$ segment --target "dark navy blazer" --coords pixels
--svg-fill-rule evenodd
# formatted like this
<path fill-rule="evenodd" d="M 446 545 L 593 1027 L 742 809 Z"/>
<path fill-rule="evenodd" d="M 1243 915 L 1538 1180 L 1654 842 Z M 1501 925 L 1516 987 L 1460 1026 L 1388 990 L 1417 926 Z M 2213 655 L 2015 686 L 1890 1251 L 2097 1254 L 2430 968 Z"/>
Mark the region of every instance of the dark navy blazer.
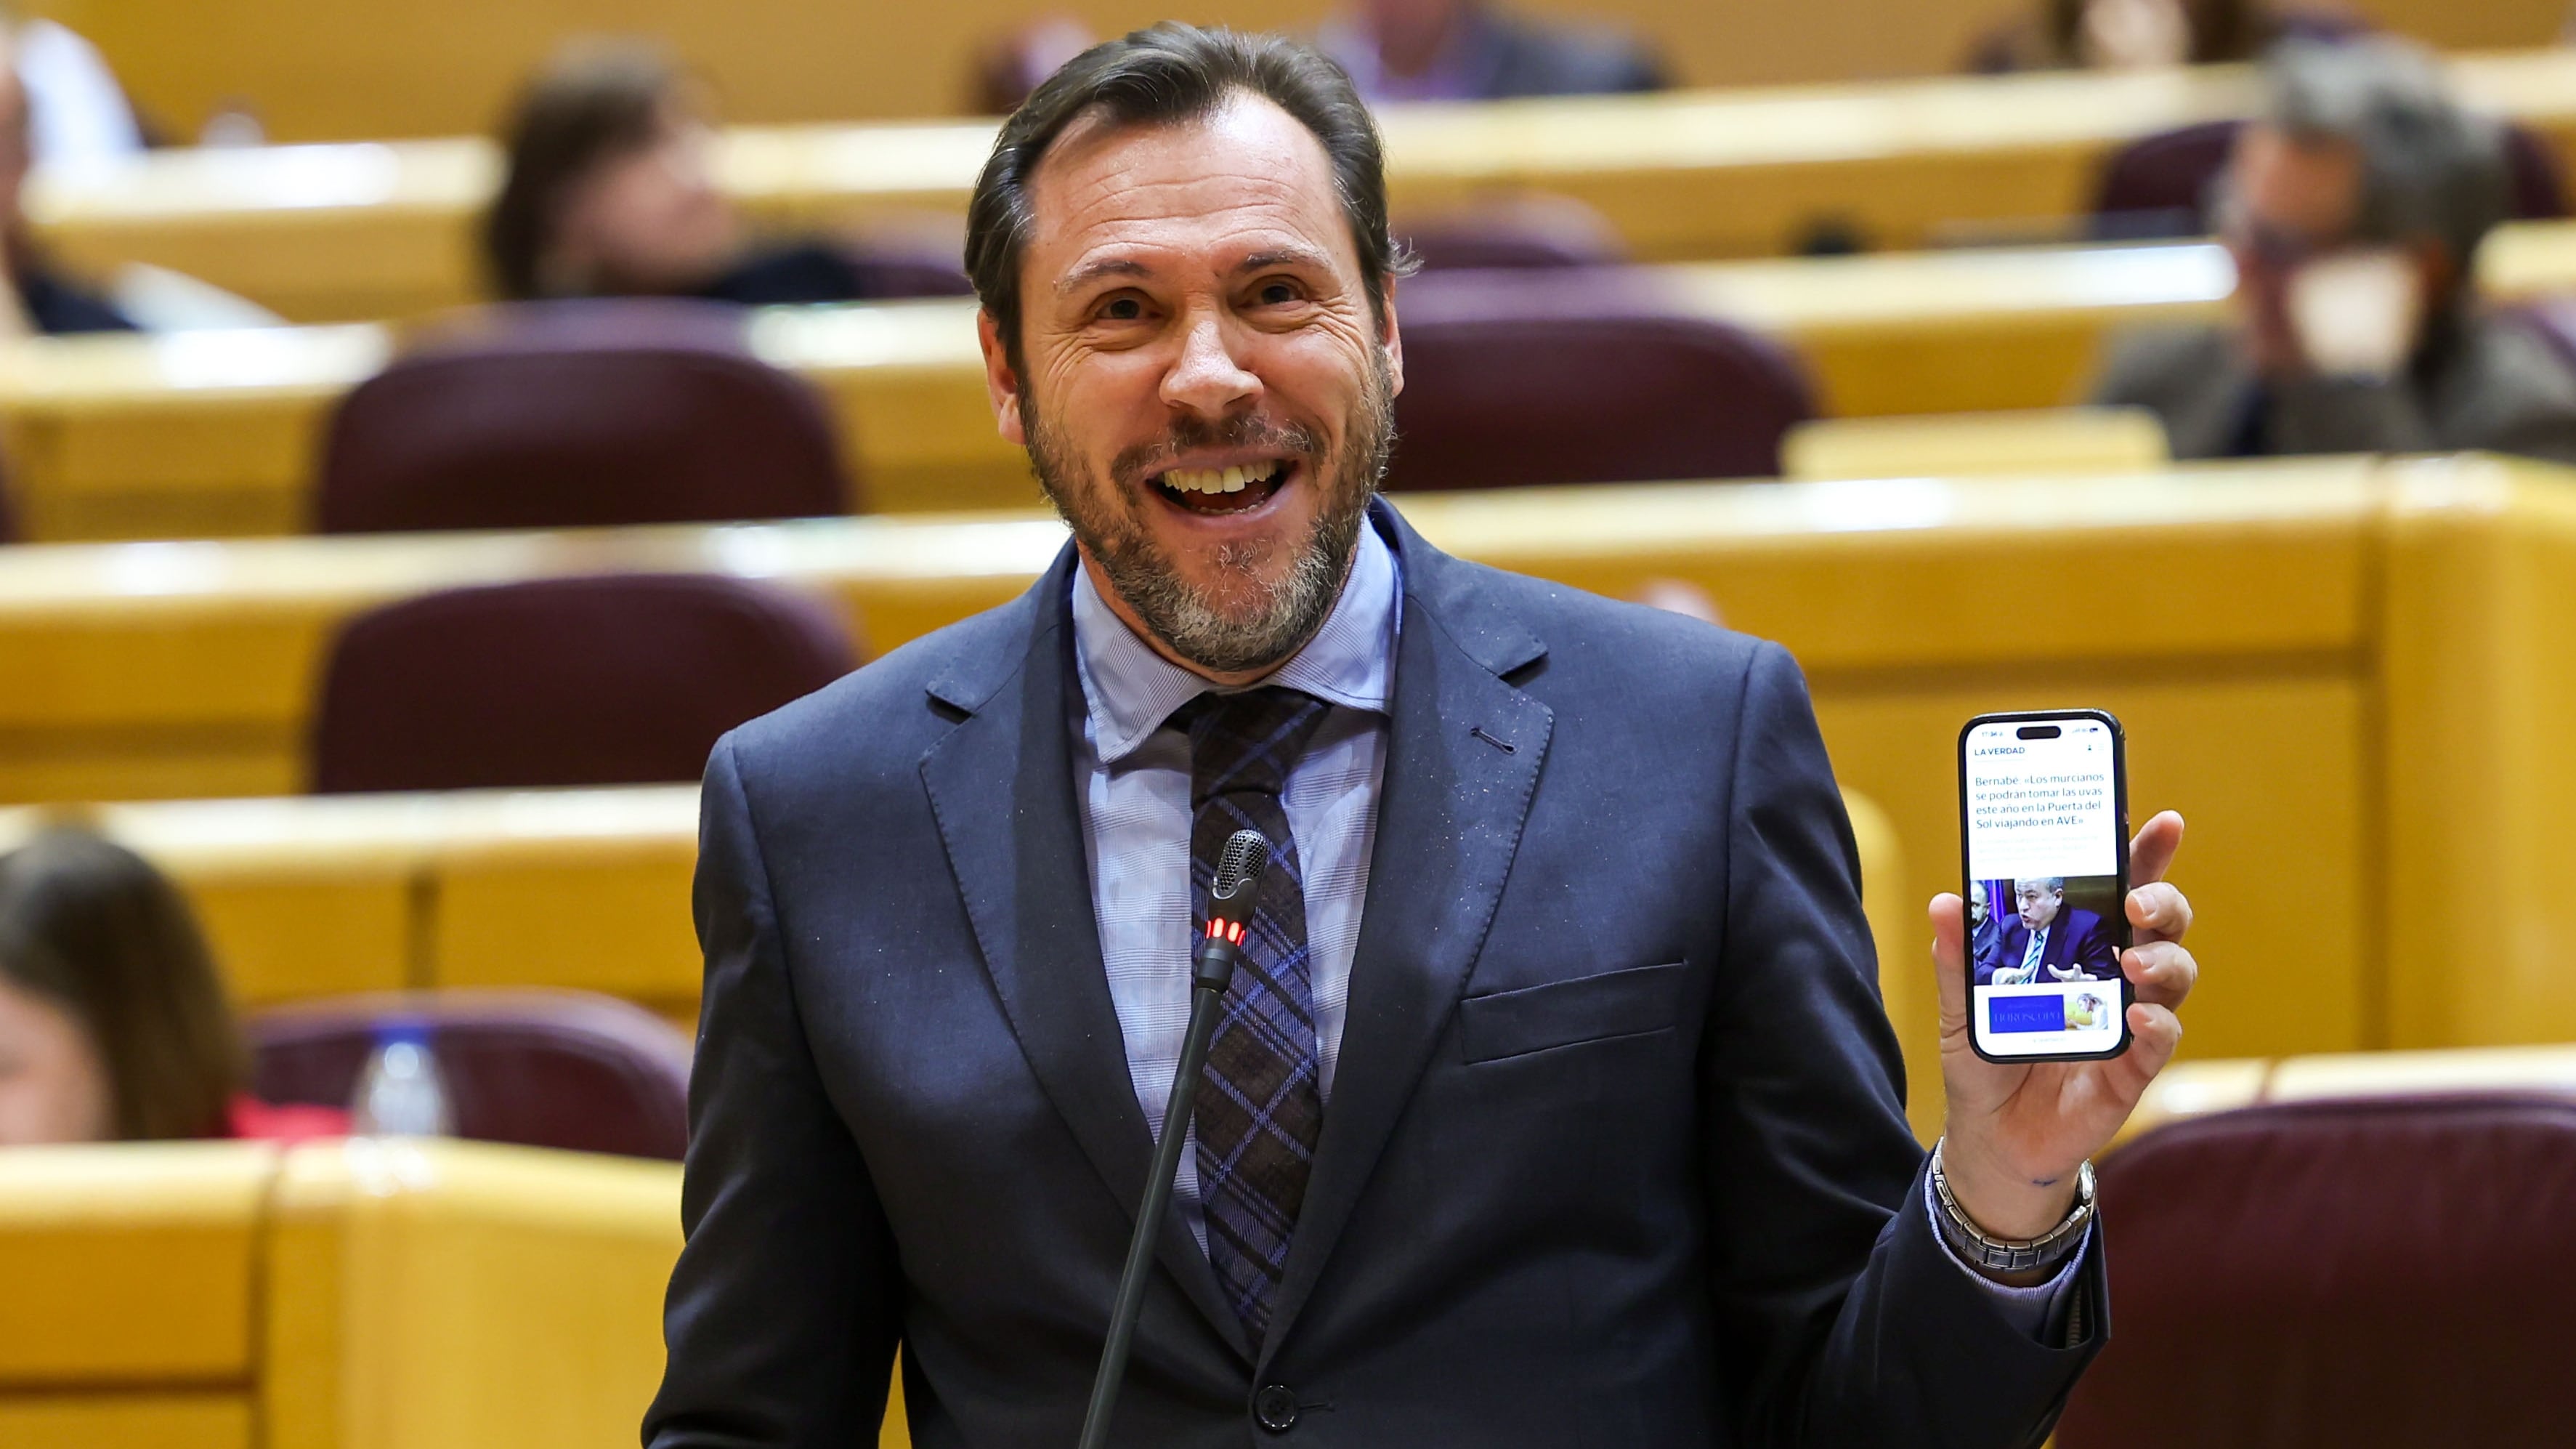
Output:
<path fill-rule="evenodd" d="M 1400 552 L 1405 590 L 1388 765 L 1338 1076 L 1268 1339 L 1248 1343 L 1187 1231 L 1167 1224 L 1112 1442 L 1125 1446 L 1618 1446 L 2034 1444 L 2103 1333 L 2100 1249 L 2088 1248 L 2086 1338 L 2046 1347 L 2013 1327 L 1934 1235 L 1859 896 L 1855 848 L 1798 670 L 1782 649 L 1676 616 L 1447 558 L 1378 504 L 1372 517 Z M 644 1432 L 656 1447 L 872 1443 L 898 1342 L 914 1441 L 921 1446 L 1071 1446 L 1151 1153 L 1099 954 L 1069 759 L 1071 550 L 1020 600 L 920 640 L 721 741 L 706 774 L 696 912 L 707 962 L 683 1213 L 689 1237 L 669 1291 L 667 1375 Z M 1293 1428 L 1261 1429 L 1250 1405 L 1270 1385 L 1294 1395 Z"/>
<path fill-rule="evenodd" d="M 2119 980 L 2118 950 L 2101 914 L 2063 905 L 2042 950 L 2041 965 L 2063 969 L 2078 965 L 2093 979 Z M 1979 974 L 1979 984 L 1989 984 L 1994 969 L 2019 969 L 2027 953 L 2031 932 L 2016 913 L 2002 917 L 2005 923 L 1995 951 Z M 2043 973 L 2039 979 L 2043 983 L 2051 979 Z"/>

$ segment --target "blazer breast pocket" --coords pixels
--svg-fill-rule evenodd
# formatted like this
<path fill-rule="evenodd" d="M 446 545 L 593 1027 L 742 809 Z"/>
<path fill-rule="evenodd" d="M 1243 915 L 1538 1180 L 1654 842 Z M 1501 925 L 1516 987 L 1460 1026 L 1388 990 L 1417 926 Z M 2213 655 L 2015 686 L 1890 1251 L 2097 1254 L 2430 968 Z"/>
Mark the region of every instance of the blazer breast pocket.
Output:
<path fill-rule="evenodd" d="M 1479 1063 L 1598 1040 L 1648 1033 L 1676 1025 L 1683 962 L 1608 972 L 1514 990 L 1462 998 L 1459 1005 L 1459 1024 L 1465 1062 Z"/>

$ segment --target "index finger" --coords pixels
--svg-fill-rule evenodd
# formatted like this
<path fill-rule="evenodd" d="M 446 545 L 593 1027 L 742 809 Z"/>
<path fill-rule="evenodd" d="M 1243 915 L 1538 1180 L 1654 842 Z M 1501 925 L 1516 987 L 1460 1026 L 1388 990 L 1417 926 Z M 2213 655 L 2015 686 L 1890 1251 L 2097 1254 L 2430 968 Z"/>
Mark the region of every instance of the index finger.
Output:
<path fill-rule="evenodd" d="M 2183 837 L 2185 822 L 2178 813 L 2169 810 L 2158 813 L 2140 828 L 2131 842 L 2129 861 L 2131 888 L 2162 880 L 2176 853 Z"/>

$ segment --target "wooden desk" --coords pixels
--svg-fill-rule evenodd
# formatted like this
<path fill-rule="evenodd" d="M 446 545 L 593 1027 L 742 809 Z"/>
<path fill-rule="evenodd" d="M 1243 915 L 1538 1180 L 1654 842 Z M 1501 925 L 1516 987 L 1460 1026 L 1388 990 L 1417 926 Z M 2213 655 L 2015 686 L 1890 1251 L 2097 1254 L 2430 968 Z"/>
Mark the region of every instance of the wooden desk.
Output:
<path fill-rule="evenodd" d="M 1480 196 L 1537 190 L 1575 196 L 1601 209 L 1648 261 L 1779 254 L 1818 218 L 1852 224 L 1882 248 L 1913 248 L 1967 231 L 2046 229 L 2084 210 L 2097 161 L 2120 141 L 2179 125 L 2249 112 L 2253 78 L 2240 66 L 2178 72 L 1962 78 L 1385 109 L 1391 194 L 1399 212 L 1427 212 Z M 163 152 L 117 166 L 38 176 L 26 200 L 31 221 L 67 265 L 98 273 L 135 259 L 175 268 L 253 298 L 297 322 L 410 317 L 476 295 L 472 222 L 496 183 L 497 161 L 488 141 L 454 139 L 219 152 Z M 725 184 L 761 223 L 779 227 L 844 226 L 930 211 L 959 216 L 994 129 L 982 122 L 744 128 L 729 133 L 721 162 Z M 2453 63 L 2464 94 L 2550 135 L 2576 155 L 2576 53 L 2555 49 L 2468 56 Z"/>
<path fill-rule="evenodd" d="M 688 907 L 698 821 L 694 785 L 600 790 L 447 792 L 426 794 L 179 801 L 108 805 L 78 811 L 75 818 L 148 857 L 180 883 L 200 917 L 234 998 L 247 1006 L 401 988 L 540 986 L 602 991 L 693 1023 L 701 974 Z M 20 807 L 0 812 L 0 849 L 62 814 Z"/>
<path fill-rule="evenodd" d="M 2544 1039 L 2576 1033 L 2576 986 L 2553 969 L 2549 943 L 2576 934 L 2576 899 L 2553 883 L 2576 865 L 2560 821 L 2576 811 L 2576 765 L 2550 752 L 2547 723 L 2576 705 L 2576 660 L 2550 642 L 2576 599 L 2576 480 L 2554 469 L 2476 459 L 2393 464 L 2328 459 L 2120 478 L 1658 486 L 1422 497 L 1402 504 L 1434 541 L 1468 556 L 1614 594 L 1663 577 L 1699 586 L 1735 626 L 1785 642 L 1806 666 L 1841 781 L 1883 807 L 1905 858 L 1910 900 L 1955 882 L 1954 736 L 1969 713 L 2074 699 L 2113 708 L 2131 727 L 2136 807 L 2180 806 L 2196 827 L 2182 876 L 2200 902 L 2209 982 L 2194 1011 L 2191 1051 L 2238 1055 Z M 0 558 L 0 677 L 25 683 L 0 697 L 0 792 L 24 799 L 295 791 L 314 669 L 335 622 L 376 601 L 452 584 L 602 568 L 701 569 L 766 577 L 838 599 L 881 650 L 1013 593 L 1046 564 L 1063 535 L 1051 519 L 841 519 L 722 529 L 31 548 Z M 1974 585 L 2005 561 L 2058 623 L 2040 639 L 1996 626 L 1993 599 Z M 2498 882 L 2494 942 L 2472 950 L 2456 930 L 2456 904 L 2478 880 Z"/>
<path fill-rule="evenodd" d="M 0 350 L 0 421 L 12 466 L 8 482 L 31 537 L 51 539 L 219 537 L 300 532 L 309 514 L 308 482 L 331 405 L 393 355 L 395 332 L 378 323 L 238 332 L 41 339 Z M 1668 265 L 1650 275 L 1685 307 L 1760 328 L 1791 342 L 1810 365 L 1829 415 L 1859 417 L 2052 407 L 2077 399 L 2109 333 L 2124 327 L 2214 319 L 2224 314 L 2234 272 L 2223 249 L 2203 241 L 2153 245 L 2012 248 Z M 971 302 L 919 302 L 768 310 L 754 314 L 747 331 L 754 352 L 815 382 L 841 422 L 871 510 L 896 513 L 1037 506 L 1023 455 L 995 432 L 974 341 Z M 2500 301 L 2576 291 L 2576 222 L 2513 225 L 2497 231 L 2480 258 L 2483 286 Z"/>
<path fill-rule="evenodd" d="M 261 1142 L 162 1143 L 13 1149 L 0 1156 L 0 1266 L 9 1274 L 11 1313 L 0 1317 L 0 1443 L 127 1449 L 417 1449 L 466 1443 L 504 1449 L 613 1442 L 630 1435 L 663 1369 L 659 1308 L 680 1245 L 678 1164 L 442 1140 L 360 1140 L 280 1148 Z"/>
<path fill-rule="evenodd" d="M 342 393 L 383 366 L 395 342 L 385 326 L 353 325 L 249 332 L 41 339 L 0 352 L 0 414 L 12 467 L 9 483 L 31 536 L 49 539 L 230 536 L 301 531 L 309 514 L 308 483 L 330 408 Z M 1846 416 L 2054 406 L 2072 399 L 2110 327 L 2216 316 L 2233 284 L 2232 266 L 2214 245 L 2067 247 L 1665 266 L 1653 277 L 1686 307 L 1760 327 L 1792 342 L 1812 361 L 1828 411 Z M 756 313 L 748 333 L 756 353 L 805 375 L 824 391 L 845 431 L 870 509 L 887 512 L 1038 505 L 1023 453 L 999 438 L 991 416 L 968 302 L 929 301 Z"/>

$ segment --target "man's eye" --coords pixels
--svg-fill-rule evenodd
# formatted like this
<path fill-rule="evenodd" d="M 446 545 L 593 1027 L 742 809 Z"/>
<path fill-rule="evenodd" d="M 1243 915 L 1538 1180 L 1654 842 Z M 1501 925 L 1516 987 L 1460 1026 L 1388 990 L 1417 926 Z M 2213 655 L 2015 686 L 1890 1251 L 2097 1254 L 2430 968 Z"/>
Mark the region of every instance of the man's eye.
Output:
<path fill-rule="evenodd" d="M 1284 281 L 1265 283 L 1256 294 L 1263 305 L 1283 305 L 1297 300 L 1298 294 L 1295 286 Z"/>
<path fill-rule="evenodd" d="M 1121 297 L 1110 300 L 1101 310 L 1102 317 L 1109 320 L 1139 320 L 1143 315 L 1142 303 L 1137 299 L 1132 297 Z"/>

